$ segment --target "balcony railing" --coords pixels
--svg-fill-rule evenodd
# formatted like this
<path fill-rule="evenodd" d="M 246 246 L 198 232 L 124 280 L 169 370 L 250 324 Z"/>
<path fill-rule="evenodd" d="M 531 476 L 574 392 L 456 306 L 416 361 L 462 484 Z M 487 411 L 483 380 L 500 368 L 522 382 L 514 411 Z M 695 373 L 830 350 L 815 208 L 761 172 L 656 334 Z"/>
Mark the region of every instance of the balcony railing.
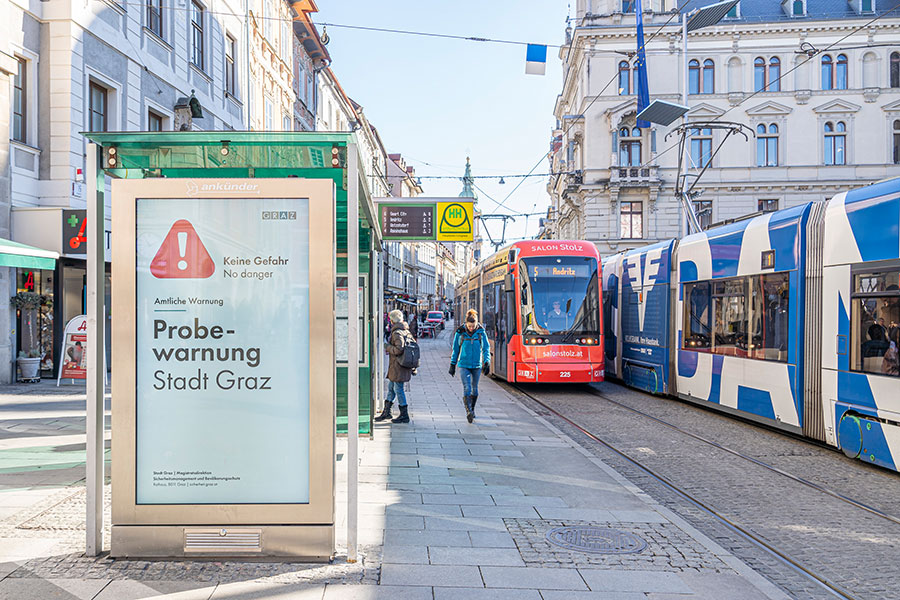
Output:
<path fill-rule="evenodd" d="M 642 167 L 611 167 L 610 172 L 610 182 L 619 184 L 621 186 L 636 186 L 647 185 L 658 180 L 658 166 L 644 166 Z"/>

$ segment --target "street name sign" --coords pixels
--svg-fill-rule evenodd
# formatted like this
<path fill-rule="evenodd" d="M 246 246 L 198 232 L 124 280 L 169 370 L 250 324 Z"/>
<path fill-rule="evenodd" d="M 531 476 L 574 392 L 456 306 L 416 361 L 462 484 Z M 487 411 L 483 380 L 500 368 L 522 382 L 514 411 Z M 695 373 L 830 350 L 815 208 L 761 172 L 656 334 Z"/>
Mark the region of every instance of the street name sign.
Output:
<path fill-rule="evenodd" d="M 383 238 L 388 241 L 474 241 L 474 198 L 425 198 L 417 197 L 407 199 L 385 198 L 375 199 Z"/>

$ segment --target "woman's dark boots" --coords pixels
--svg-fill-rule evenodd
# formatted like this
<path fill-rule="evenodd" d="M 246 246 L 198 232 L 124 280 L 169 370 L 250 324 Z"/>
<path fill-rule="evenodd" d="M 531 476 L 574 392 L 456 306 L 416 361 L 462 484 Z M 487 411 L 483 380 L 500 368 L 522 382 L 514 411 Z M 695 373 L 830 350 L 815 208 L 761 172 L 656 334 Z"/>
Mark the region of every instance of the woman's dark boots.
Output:
<path fill-rule="evenodd" d="M 391 419 L 391 411 L 393 403 L 392 401 L 385 401 L 383 410 L 381 414 L 375 417 L 374 421 L 379 422 Z"/>
<path fill-rule="evenodd" d="M 474 403 L 473 400 L 473 396 L 469 395 L 464 395 L 464 401 L 466 412 L 466 416 L 469 423 L 473 422 L 474 415 L 473 408 Z"/>
<path fill-rule="evenodd" d="M 409 423 L 410 419 L 408 413 L 408 406 L 406 405 L 399 406 L 400 413 L 398 417 L 391 420 L 392 423 Z"/>
<path fill-rule="evenodd" d="M 471 403 L 471 407 L 470 412 L 471 416 L 469 420 L 471 421 L 475 416 L 474 409 L 475 411 L 475 406 L 477 402 L 478 396 L 477 394 L 470 396 Z"/>

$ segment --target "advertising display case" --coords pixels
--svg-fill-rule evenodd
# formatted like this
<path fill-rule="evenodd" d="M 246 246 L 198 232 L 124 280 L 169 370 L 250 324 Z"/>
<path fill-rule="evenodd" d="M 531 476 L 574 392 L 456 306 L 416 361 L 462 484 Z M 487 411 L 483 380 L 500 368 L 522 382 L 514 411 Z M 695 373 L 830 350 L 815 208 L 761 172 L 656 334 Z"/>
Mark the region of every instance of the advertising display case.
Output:
<path fill-rule="evenodd" d="M 113 346 L 134 351 L 113 352 L 112 555 L 149 557 L 248 556 L 328 560 L 334 553 L 335 423 L 335 185 L 329 179 L 159 179 L 117 179 L 112 182 L 113 213 Z"/>

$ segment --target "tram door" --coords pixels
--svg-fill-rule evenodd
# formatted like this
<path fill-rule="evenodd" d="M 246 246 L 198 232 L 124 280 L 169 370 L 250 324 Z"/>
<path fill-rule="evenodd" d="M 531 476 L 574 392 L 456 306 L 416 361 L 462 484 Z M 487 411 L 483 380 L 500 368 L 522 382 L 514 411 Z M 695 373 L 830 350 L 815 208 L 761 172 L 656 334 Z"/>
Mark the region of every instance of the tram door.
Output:
<path fill-rule="evenodd" d="M 495 365 L 494 369 L 497 375 L 508 380 L 510 379 L 507 373 L 507 344 L 509 340 L 509 333 L 508 326 L 509 316 L 512 312 L 509 305 L 509 300 L 510 294 L 506 293 L 503 284 L 499 283 L 494 286 L 496 297 L 497 314 L 495 321 L 496 340 L 495 345 L 495 354 L 493 358 Z"/>

